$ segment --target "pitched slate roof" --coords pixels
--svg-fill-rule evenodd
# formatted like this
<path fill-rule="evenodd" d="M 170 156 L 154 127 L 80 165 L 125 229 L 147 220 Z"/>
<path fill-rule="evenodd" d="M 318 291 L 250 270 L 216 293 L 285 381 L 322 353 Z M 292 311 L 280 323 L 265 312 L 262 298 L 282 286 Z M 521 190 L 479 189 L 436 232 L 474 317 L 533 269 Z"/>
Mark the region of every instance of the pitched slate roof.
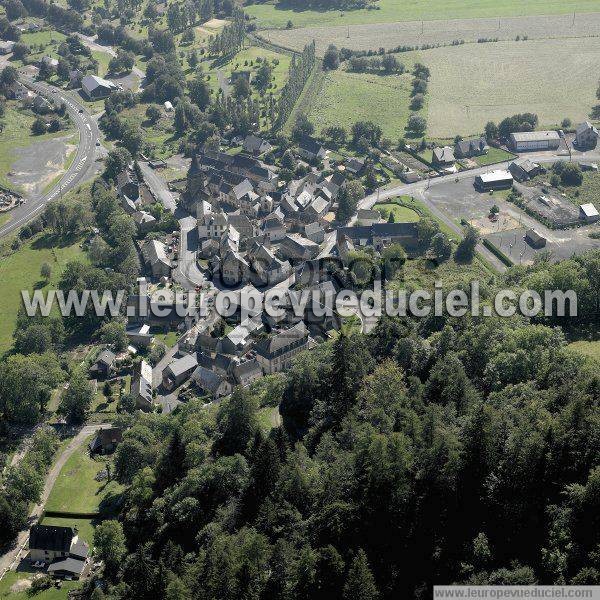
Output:
<path fill-rule="evenodd" d="M 53 526 L 48 526 L 36 524 L 32 526 L 30 530 L 29 545 L 30 549 L 54 551 L 59 552 L 69 552 L 73 538 L 76 534 L 75 529 L 71 527 Z"/>

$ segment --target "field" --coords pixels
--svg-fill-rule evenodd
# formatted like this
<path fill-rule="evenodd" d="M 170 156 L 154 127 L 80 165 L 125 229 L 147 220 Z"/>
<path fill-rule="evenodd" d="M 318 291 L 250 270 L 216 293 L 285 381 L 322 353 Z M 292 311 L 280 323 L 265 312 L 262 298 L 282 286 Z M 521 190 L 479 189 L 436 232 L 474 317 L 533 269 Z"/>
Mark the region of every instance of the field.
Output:
<path fill-rule="evenodd" d="M 291 20 L 295 27 L 345 25 L 366 23 L 370 24 L 400 21 L 475 18 L 506 16 L 558 14 L 577 12 L 592 12 L 598 10 L 598 3 L 594 0 L 530 0 L 523 2 L 516 0 L 485 0 L 465 2 L 464 0 L 430 0 L 423 2 L 416 0 L 380 0 L 373 5 L 379 10 L 369 10 L 365 9 L 348 11 L 333 10 L 329 11 L 280 9 L 273 3 L 250 5 L 244 7 L 247 13 L 258 20 L 258 26 L 262 28 L 282 28 Z"/>
<path fill-rule="evenodd" d="M 474 162 L 481 166 L 485 166 L 491 164 L 502 162 L 512 159 L 515 155 L 504 150 L 499 148 L 490 147 L 487 154 L 473 158 Z"/>
<path fill-rule="evenodd" d="M 413 54 L 416 60 L 420 60 L 431 69 L 431 78 L 428 95 L 428 136 L 433 137 L 452 137 L 459 133 L 463 135 L 480 134 L 488 120 L 498 121 L 515 113 L 532 112 L 539 116 L 540 128 L 557 126 L 566 116 L 576 123 L 586 118 L 595 100 L 597 79 L 588 77 L 588 73 L 597 72 L 600 67 L 600 38 L 565 40 L 544 40 L 520 42 L 503 42 L 432 49 Z M 502 55 L 502 62 L 497 61 Z"/>
<path fill-rule="evenodd" d="M 115 481 L 96 481 L 95 477 L 98 472 L 104 469 L 106 462 L 102 457 L 94 459 L 89 456 L 87 445 L 91 439 L 91 436 L 67 461 L 61 471 L 51 492 L 45 507 L 46 511 L 54 511 L 80 513 L 89 513 L 100 512 L 102 503 L 111 500 L 122 491 L 122 487 Z"/>
<path fill-rule="evenodd" d="M 373 207 L 374 210 L 378 210 L 381 214 L 383 219 L 387 220 L 392 211 L 394 215 L 395 222 L 399 223 L 404 222 L 416 222 L 420 220 L 420 217 L 418 213 L 410 208 L 398 204 L 394 202 L 385 202 L 383 203 L 375 204 Z"/>
<path fill-rule="evenodd" d="M 411 85 L 411 74 L 385 76 L 365 74 L 358 74 L 341 71 L 333 71 L 325 75 L 322 92 L 315 95 L 312 104 L 307 110 L 310 120 L 314 122 L 316 129 L 320 131 L 328 126 L 342 124 L 349 130 L 354 121 L 371 120 L 382 128 L 383 136 L 395 141 L 405 135 L 404 127 L 411 112 L 409 108 Z"/>
<path fill-rule="evenodd" d="M 18 309 L 21 304 L 21 290 L 45 289 L 50 286 L 55 287 L 67 262 L 77 259 L 85 260 L 84 255 L 79 245 L 79 240 L 75 240 L 71 244 L 57 247 L 53 246 L 50 239 L 42 235 L 28 241 L 17 251 L 0 254 L 0 279 L 3 284 L 3 292 L 0 296 L 0 355 L 9 350 L 12 345 L 12 338 Z M 51 266 L 52 274 L 48 286 L 41 279 L 40 270 L 43 263 L 47 263 Z"/>
<path fill-rule="evenodd" d="M 600 360 L 600 341 L 577 341 L 569 344 L 569 348 L 578 352 L 579 352 L 585 356 L 598 360 Z"/>

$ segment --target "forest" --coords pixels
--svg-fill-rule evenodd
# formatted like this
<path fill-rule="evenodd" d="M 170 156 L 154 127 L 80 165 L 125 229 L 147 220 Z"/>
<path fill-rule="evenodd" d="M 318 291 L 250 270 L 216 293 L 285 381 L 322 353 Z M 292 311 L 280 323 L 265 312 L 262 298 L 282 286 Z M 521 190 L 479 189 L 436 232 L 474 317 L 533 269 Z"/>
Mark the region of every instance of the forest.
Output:
<path fill-rule="evenodd" d="M 115 457 L 115 477 L 127 486 L 119 518 L 97 526 L 95 548 L 105 561 L 107 586 L 103 590 L 88 583 L 87 594 L 97 598 L 308 599 L 362 600 L 430 597 L 433 584 L 600 584 L 600 372 L 596 363 L 569 349 L 564 331 L 554 322 L 514 319 L 400 319 L 387 317 L 368 335 L 344 333 L 299 356 L 288 374 L 266 377 L 247 389 L 239 388 L 215 410 L 194 399 L 170 415 L 127 417 L 129 427 Z M 598 325 L 600 251 L 555 265 L 545 262 L 511 271 L 502 282 L 516 288 L 576 283 L 591 327 Z M 259 407 L 279 405 L 283 424 L 265 433 L 258 419 Z"/>

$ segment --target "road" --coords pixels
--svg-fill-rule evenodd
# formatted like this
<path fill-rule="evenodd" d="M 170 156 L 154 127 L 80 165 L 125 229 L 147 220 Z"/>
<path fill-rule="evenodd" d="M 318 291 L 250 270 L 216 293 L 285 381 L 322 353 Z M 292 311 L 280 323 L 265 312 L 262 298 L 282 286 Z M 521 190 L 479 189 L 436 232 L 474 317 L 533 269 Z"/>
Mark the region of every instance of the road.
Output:
<path fill-rule="evenodd" d="M 88 36 L 84 35 L 80 33 L 75 33 L 90 50 L 99 52 L 103 52 L 113 57 L 115 57 L 117 54 L 115 50 L 112 46 L 99 44 L 96 40 L 96 37 Z M 145 78 L 145 73 L 135 65 L 132 69 L 132 73 L 139 77 L 143 81 Z"/>
<path fill-rule="evenodd" d="M 421 201 L 426 205 L 433 215 L 462 237 L 464 231 L 447 212 L 439 208 L 427 195 L 426 190 L 453 182 L 473 179 L 478 175 L 499 169 L 507 169 L 511 161 L 474 169 L 453 174 L 420 181 L 413 184 L 401 184 L 380 190 L 363 198 L 359 203 L 358 208 L 370 209 L 378 202 L 387 200 L 402 195 L 418 196 Z M 559 153 L 544 152 L 540 153 L 520 154 L 519 159 L 527 158 L 534 162 L 541 163 L 553 163 L 559 160 L 564 160 L 568 158 L 568 153 L 563 151 Z M 480 243 L 476 249 L 485 259 L 489 263 L 499 272 L 505 272 L 507 268 L 493 253 Z M 600 161 L 600 151 L 574 152 L 572 158 L 574 162 Z M 446 203 L 452 202 L 452 197 L 447 197 Z M 462 194 L 459 186 L 456 192 Z M 327 245 L 332 242 L 328 238 Z"/>
<path fill-rule="evenodd" d="M 62 468 L 75 451 L 80 448 L 87 438 L 100 429 L 106 429 L 112 427 L 112 424 L 106 423 L 105 424 L 89 425 L 83 427 L 79 431 L 62 452 L 54 463 L 45 480 L 44 488 L 42 492 L 40 500 L 31 510 L 29 516 L 29 525 L 33 525 L 41 515 L 45 504 L 59 475 Z M 19 532 L 14 547 L 2 556 L 0 558 L 0 579 L 5 575 L 6 571 L 10 570 L 17 565 L 22 553 L 26 550 L 29 537 L 29 529 Z"/>
<path fill-rule="evenodd" d="M 32 90 L 46 97 L 56 103 L 64 102 L 71 119 L 78 129 L 80 136 L 76 157 L 59 182 L 47 193 L 36 195 L 27 199 L 25 203 L 10 211 L 11 219 L 6 225 L 0 227 L 0 237 L 8 235 L 40 214 L 46 204 L 52 200 L 71 190 L 94 174 L 96 167 L 96 156 L 99 149 L 96 145 L 101 139 L 97 123 L 82 103 L 66 92 L 42 82 L 34 82 L 23 79 L 23 83 Z"/>

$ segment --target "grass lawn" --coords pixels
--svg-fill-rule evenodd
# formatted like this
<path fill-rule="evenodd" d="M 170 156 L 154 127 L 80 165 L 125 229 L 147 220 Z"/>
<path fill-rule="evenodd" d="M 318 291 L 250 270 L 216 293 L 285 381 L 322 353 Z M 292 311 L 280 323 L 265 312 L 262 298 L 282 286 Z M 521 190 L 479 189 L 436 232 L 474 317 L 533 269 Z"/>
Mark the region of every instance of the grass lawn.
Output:
<path fill-rule="evenodd" d="M 262 430 L 267 433 L 273 428 L 277 426 L 280 422 L 279 410 L 278 407 L 265 407 L 258 410 L 258 418 L 259 424 Z"/>
<path fill-rule="evenodd" d="M 96 51 L 92 51 L 92 55 L 94 59 L 98 61 L 98 76 L 105 77 L 108 71 L 108 65 L 112 57 L 106 52 Z"/>
<path fill-rule="evenodd" d="M 10 571 L 0 580 L 0 599 L 21 600 L 27 600 L 33 598 L 37 600 L 67 600 L 69 591 L 77 589 L 82 584 L 74 581 L 63 581 L 60 589 L 53 587 L 33 596 L 27 593 L 29 586 L 28 584 L 19 586 L 19 582 L 27 580 L 31 581 L 35 575 L 31 573 Z"/>
<path fill-rule="evenodd" d="M 21 290 L 45 289 L 51 286 L 55 288 L 66 264 L 73 260 L 86 260 L 85 255 L 79 246 L 80 240 L 74 240 L 66 245 L 55 246 L 50 235 L 41 234 L 24 243 L 19 250 L 13 252 L 3 247 L 4 253 L 0 254 L 0 279 L 3 283 L 3 292 L 0 296 L 0 354 L 9 350 L 13 342 L 12 338 L 18 309 L 21 304 Z M 45 284 L 40 275 L 40 269 L 45 262 L 51 266 L 52 273 L 49 284 Z"/>
<path fill-rule="evenodd" d="M 311 105 L 306 111 L 319 132 L 332 125 L 343 124 L 348 131 L 356 121 L 367 120 L 372 121 L 383 129 L 383 136 L 395 141 L 406 134 L 404 129 L 411 112 L 409 108 L 412 76 L 408 73 L 389 76 L 352 73 L 344 71 L 334 71 L 326 74 L 321 93 L 315 95 Z"/>
<path fill-rule="evenodd" d="M 570 13 L 574 11 L 591 12 L 598 10 L 597 3 L 592 0 L 577 0 L 563 3 L 559 0 L 529 0 L 525 3 L 517 0 L 505 0 L 501 2 L 494 0 L 481 0 L 475 2 L 431 0 L 424 2 L 417 0 L 380 0 L 372 4 L 377 10 L 364 9 L 347 11 L 333 10 L 328 11 L 316 10 L 303 10 L 281 9 L 273 2 L 249 5 L 244 10 L 251 16 L 257 18 L 259 27 L 264 28 L 272 27 L 276 28 L 285 27 L 290 19 L 295 27 L 364 24 L 416 20 L 429 20 L 543 14 L 555 14 Z"/>
<path fill-rule="evenodd" d="M 394 213 L 395 222 L 399 223 L 402 222 L 416 222 L 420 220 L 420 216 L 416 211 L 412 209 L 394 202 L 385 202 L 374 205 L 373 208 L 381 213 L 383 219 L 388 220 L 390 213 Z"/>
<path fill-rule="evenodd" d="M 80 513 L 99 512 L 103 501 L 118 495 L 122 492 L 122 486 L 115 481 L 108 482 L 95 480 L 95 475 L 105 467 L 106 459 L 101 457 L 94 459 L 89 456 L 87 445 L 91 439 L 92 435 L 67 461 L 62 469 L 52 490 L 45 507 L 46 511 L 60 511 Z"/>
<path fill-rule="evenodd" d="M 582 204 L 592 203 L 598 208 L 600 208 L 600 173 L 586 170 L 583 174 L 583 182 L 581 186 L 561 186 L 555 191 L 553 187 L 553 193 L 565 193 L 569 200 L 578 206 Z M 552 174 L 551 170 L 546 174 L 536 178 L 536 183 L 543 181 L 548 181 Z"/>
<path fill-rule="evenodd" d="M 14 103 L 10 103 L 7 107 L 5 115 L 3 119 L 4 124 L 4 128 L 0 134 L 0 185 L 9 188 L 15 188 L 8 180 L 7 177 L 16 158 L 15 149 L 28 147 L 37 142 L 58 137 L 65 137 L 71 130 L 65 130 L 36 136 L 31 133 L 31 126 L 36 118 L 31 113 L 16 109 Z"/>
<path fill-rule="evenodd" d="M 576 123 L 586 120 L 595 101 L 597 82 L 585 77 L 585 73 L 596 70 L 600 67 L 600 38 L 582 38 L 578 39 L 557 39 L 514 41 L 480 44 L 465 44 L 460 46 L 437 48 L 404 55 L 404 60 L 408 61 L 409 56 L 422 62 L 430 68 L 431 76 L 427 98 L 428 137 L 451 138 L 456 135 L 480 135 L 489 120 L 497 122 L 515 113 L 530 112 L 538 114 L 540 129 L 557 127 L 565 117 Z"/>
<path fill-rule="evenodd" d="M 481 166 L 484 166 L 496 163 L 498 163 L 510 160 L 515 157 L 515 155 L 502 149 L 498 148 L 490 147 L 487 154 L 473 158 L 474 162 Z"/>
<path fill-rule="evenodd" d="M 177 342 L 178 338 L 180 337 L 180 333 L 176 331 L 170 331 L 167 333 L 152 333 L 156 340 L 162 342 L 165 346 L 170 347 L 174 346 Z"/>
<path fill-rule="evenodd" d="M 569 348 L 578 352 L 589 358 L 595 359 L 600 361 L 600 340 L 596 341 L 589 341 L 581 340 L 569 344 Z"/>

